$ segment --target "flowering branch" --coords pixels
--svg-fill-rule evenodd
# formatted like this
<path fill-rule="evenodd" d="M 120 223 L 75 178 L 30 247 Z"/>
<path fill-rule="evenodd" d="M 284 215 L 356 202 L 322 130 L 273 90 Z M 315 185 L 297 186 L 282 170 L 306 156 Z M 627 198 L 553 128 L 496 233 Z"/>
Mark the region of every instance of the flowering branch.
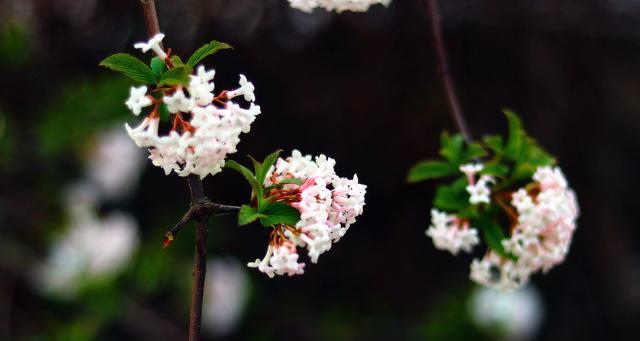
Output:
<path fill-rule="evenodd" d="M 206 274 L 206 243 L 208 231 L 208 219 L 216 206 L 205 196 L 202 183 L 200 176 L 195 174 L 190 174 L 187 178 L 189 185 L 191 196 L 191 205 L 189 210 L 173 229 L 165 235 L 165 241 L 164 246 L 168 245 L 167 240 L 170 242 L 181 227 L 192 220 L 196 220 L 196 233 L 195 250 L 191 304 L 189 328 L 189 341 L 200 340 L 202 304 L 203 300 L 204 283 Z M 144 15 L 147 33 L 150 39 L 160 33 L 158 20 L 154 0 L 140 0 Z"/>
<path fill-rule="evenodd" d="M 467 143 L 472 143 L 472 137 L 470 132 L 467 127 L 465 119 L 456 93 L 455 88 L 449 69 L 448 59 L 442 33 L 440 13 L 438 4 L 438 0 L 425 0 L 425 5 L 427 8 L 427 12 L 430 17 L 431 27 L 433 38 L 434 49 L 436 50 L 436 55 L 438 63 L 438 73 L 441 79 L 443 87 L 445 91 L 451 114 L 460 132 Z"/>

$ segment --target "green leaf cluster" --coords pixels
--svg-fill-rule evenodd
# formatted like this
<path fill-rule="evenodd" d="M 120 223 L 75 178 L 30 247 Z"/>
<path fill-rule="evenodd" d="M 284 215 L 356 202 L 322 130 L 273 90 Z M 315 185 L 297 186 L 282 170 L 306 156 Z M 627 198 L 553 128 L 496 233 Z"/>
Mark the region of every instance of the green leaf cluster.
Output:
<path fill-rule="evenodd" d="M 225 168 L 233 169 L 239 173 L 248 181 L 252 188 L 251 198 L 255 205 L 243 205 L 238 216 L 238 224 L 242 226 L 253 222 L 259 220 L 262 225 L 266 227 L 274 226 L 280 224 L 295 226 L 300 219 L 300 214 L 298 210 L 285 203 L 278 201 L 268 195 L 271 189 L 290 183 L 301 184 L 303 180 L 295 178 L 287 179 L 276 185 L 265 187 L 264 184 L 268 173 L 278 158 L 281 150 L 269 154 L 262 163 L 249 156 L 253 165 L 253 171 L 246 167 L 232 160 L 226 162 Z"/>
<path fill-rule="evenodd" d="M 221 50 L 232 48 L 227 44 L 216 41 L 211 41 L 198 49 L 194 52 L 185 64 L 179 56 L 175 55 L 170 57 L 170 68 L 167 67 L 167 63 L 159 57 L 152 57 L 148 66 L 141 60 L 129 54 L 123 53 L 118 53 L 110 56 L 101 61 L 99 65 L 121 73 L 138 83 L 159 86 L 187 85 L 189 81 L 189 75 L 191 75 L 194 67 L 205 58 Z"/>

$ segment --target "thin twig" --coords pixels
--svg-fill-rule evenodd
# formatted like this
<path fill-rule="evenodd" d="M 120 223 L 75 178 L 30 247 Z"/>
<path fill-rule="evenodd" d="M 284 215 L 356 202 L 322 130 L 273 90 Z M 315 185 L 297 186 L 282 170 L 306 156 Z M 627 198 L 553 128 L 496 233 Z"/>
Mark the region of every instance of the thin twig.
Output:
<path fill-rule="evenodd" d="M 424 0 L 428 15 L 430 16 L 431 29 L 433 37 L 433 42 L 438 62 L 438 73 L 441 79 L 446 95 L 452 117 L 465 140 L 468 144 L 473 140 L 470 132 L 467 127 L 465 120 L 455 89 L 454 83 L 450 73 L 448 60 L 441 25 L 441 21 L 438 0 Z"/>

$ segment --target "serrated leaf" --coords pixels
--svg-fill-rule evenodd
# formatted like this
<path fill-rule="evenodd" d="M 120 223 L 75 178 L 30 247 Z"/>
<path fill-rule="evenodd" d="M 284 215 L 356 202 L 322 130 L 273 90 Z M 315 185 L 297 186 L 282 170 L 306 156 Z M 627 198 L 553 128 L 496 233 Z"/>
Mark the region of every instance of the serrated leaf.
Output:
<path fill-rule="evenodd" d="M 442 177 L 453 175 L 459 172 L 456 168 L 449 163 L 443 161 L 433 160 L 426 160 L 418 163 L 411 168 L 407 177 L 407 181 L 411 183 Z"/>
<path fill-rule="evenodd" d="M 524 133 L 522 129 L 522 125 L 520 120 L 518 116 L 513 112 L 509 110 L 504 110 L 504 113 L 507 118 L 509 130 L 508 131 L 508 138 L 504 150 L 504 155 L 511 160 L 517 160 L 521 153 L 524 137 Z"/>
<path fill-rule="evenodd" d="M 461 134 L 457 134 L 450 136 L 447 132 L 443 132 L 441 136 L 441 148 L 439 152 L 441 156 L 455 166 L 459 166 L 461 162 L 463 149 L 464 145 L 464 139 Z"/>
<path fill-rule="evenodd" d="M 263 226 L 267 227 L 280 224 L 283 224 L 291 226 L 295 226 L 300 220 L 300 214 L 298 210 L 285 203 L 281 202 L 271 202 L 266 205 L 264 209 L 260 210 L 261 215 L 262 214 L 266 216 L 259 219 Z"/>
<path fill-rule="evenodd" d="M 246 205 L 242 205 L 238 214 L 238 225 L 243 226 L 248 224 L 258 219 L 266 217 L 265 215 L 260 213 L 253 207 Z"/>
<path fill-rule="evenodd" d="M 528 146 L 526 158 L 526 161 L 536 166 L 548 166 L 552 165 L 556 163 L 556 159 L 543 149 L 532 140 L 531 140 Z"/>
<path fill-rule="evenodd" d="M 204 45 L 195 51 L 187 61 L 187 65 L 194 67 L 201 61 L 206 57 L 217 52 L 222 49 L 228 49 L 232 47 L 225 43 L 219 42 L 214 40 L 209 43 Z"/>
<path fill-rule="evenodd" d="M 166 70 L 166 66 L 164 60 L 156 56 L 151 59 L 150 64 L 151 69 L 155 75 L 156 79 L 159 79 L 164 71 Z"/>
<path fill-rule="evenodd" d="M 249 182 L 252 188 L 257 194 L 259 198 L 262 197 L 262 185 L 258 183 L 256 179 L 254 174 L 247 168 L 243 166 L 232 160 L 227 160 L 225 166 L 225 168 L 233 169 L 243 175 L 245 179 Z"/>
<path fill-rule="evenodd" d="M 275 163 L 279 156 L 282 151 L 283 150 L 276 150 L 276 151 L 270 154 L 264 159 L 260 173 L 256 173 L 256 176 L 260 182 L 260 183 L 264 183 L 267 174 L 269 170 Z"/>
<path fill-rule="evenodd" d="M 151 69 L 140 60 L 133 56 L 123 53 L 119 53 L 110 56 L 101 61 L 99 65 L 122 73 L 133 80 L 147 84 L 153 84 L 157 81 L 155 75 Z"/>
<path fill-rule="evenodd" d="M 449 185 L 440 185 L 436 190 L 434 201 L 434 206 L 439 209 L 446 210 L 461 210 L 470 205 L 469 200 L 469 196 L 466 190 L 467 181 L 465 177 L 461 177 L 453 183 Z"/>
<path fill-rule="evenodd" d="M 181 65 L 179 66 L 175 66 L 163 73 L 158 82 L 159 85 L 187 85 L 189 82 L 189 75 L 191 75 L 193 68 L 188 65 Z"/>

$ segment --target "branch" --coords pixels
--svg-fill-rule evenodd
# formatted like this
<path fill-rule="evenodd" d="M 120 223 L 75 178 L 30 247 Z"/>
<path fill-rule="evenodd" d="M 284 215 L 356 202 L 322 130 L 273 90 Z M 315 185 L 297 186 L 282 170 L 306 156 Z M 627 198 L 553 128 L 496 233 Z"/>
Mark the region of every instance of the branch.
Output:
<path fill-rule="evenodd" d="M 442 33 L 441 22 L 438 0 L 425 0 L 425 5 L 427 8 L 427 12 L 430 17 L 434 48 L 436 50 L 436 54 L 438 65 L 438 73 L 441 79 L 442 84 L 445 91 L 451 114 L 460 132 L 467 143 L 471 143 L 472 137 L 470 132 L 467 127 L 465 120 L 455 89 L 454 83 L 449 70 L 449 65 L 444 40 Z"/>
<path fill-rule="evenodd" d="M 240 210 L 239 206 L 224 205 L 211 202 L 206 196 L 204 199 L 192 203 L 189 209 L 173 228 L 166 232 L 163 241 L 163 247 L 168 247 L 175 238 L 179 231 L 188 223 L 194 220 L 197 215 L 218 215 L 232 212 L 236 212 Z"/>

